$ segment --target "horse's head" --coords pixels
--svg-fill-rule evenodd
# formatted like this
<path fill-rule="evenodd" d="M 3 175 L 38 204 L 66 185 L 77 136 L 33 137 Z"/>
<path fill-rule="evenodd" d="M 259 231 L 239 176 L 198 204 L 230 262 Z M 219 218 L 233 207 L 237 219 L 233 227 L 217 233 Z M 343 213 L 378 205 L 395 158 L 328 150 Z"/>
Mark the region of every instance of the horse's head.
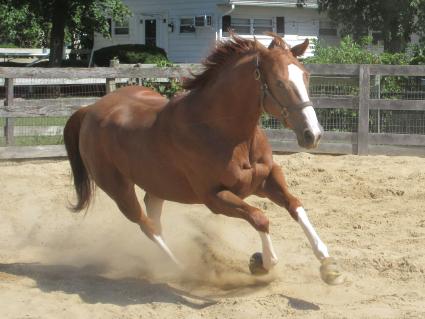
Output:
<path fill-rule="evenodd" d="M 261 103 L 264 109 L 270 114 L 281 120 L 283 124 L 292 129 L 296 134 L 299 146 L 306 148 L 313 148 L 317 146 L 321 137 L 323 130 L 319 123 L 314 109 L 308 93 L 309 74 L 297 58 L 305 52 L 309 43 L 308 39 L 296 46 L 290 48 L 283 39 L 273 33 L 273 39 L 267 50 L 261 50 L 257 58 L 256 78 L 261 81 Z"/>

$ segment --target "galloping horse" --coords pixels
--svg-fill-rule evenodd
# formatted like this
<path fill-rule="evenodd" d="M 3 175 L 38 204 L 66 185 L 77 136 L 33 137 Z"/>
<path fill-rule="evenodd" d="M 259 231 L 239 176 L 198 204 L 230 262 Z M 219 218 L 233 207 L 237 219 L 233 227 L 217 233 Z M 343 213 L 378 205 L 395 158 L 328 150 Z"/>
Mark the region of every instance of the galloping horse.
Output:
<path fill-rule="evenodd" d="M 269 199 L 288 210 L 293 219 L 300 224 L 321 264 L 321 276 L 326 283 L 335 284 L 342 280 L 334 260 L 312 226 L 300 201 L 289 192 L 281 168 L 273 161 L 272 151 L 264 132 L 258 125 L 263 110 L 282 120 L 284 124 L 295 132 L 300 146 L 311 149 L 318 145 L 322 132 L 307 91 L 309 74 L 296 58 L 304 53 L 308 45 L 308 40 L 291 49 L 277 34 L 270 34 L 273 39 L 268 49 L 255 40 L 244 39 L 234 35 L 227 41 L 218 44 L 204 62 L 205 70 L 184 83 L 185 93 L 168 100 L 150 89 L 142 87 L 125 87 L 108 94 L 92 105 L 80 109 L 71 116 L 66 125 L 64 132 L 65 143 L 74 178 L 77 200 L 74 211 L 79 211 L 88 207 L 93 191 L 93 181 L 114 200 L 123 214 L 131 221 L 139 225 L 142 231 L 162 249 L 177 265 L 182 266 L 163 240 L 160 219 L 164 200 L 186 203 L 203 203 L 214 213 L 244 219 L 258 231 L 262 242 L 262 256 L 259 267 L 268 272 L 278 261 L 269 233 L 269 220 L 261 210 L 246 203 L 243 199 L 252 194 Z M 135 191 L 135 185 L 145 190 L 146 215 L 138 201 Z"/>

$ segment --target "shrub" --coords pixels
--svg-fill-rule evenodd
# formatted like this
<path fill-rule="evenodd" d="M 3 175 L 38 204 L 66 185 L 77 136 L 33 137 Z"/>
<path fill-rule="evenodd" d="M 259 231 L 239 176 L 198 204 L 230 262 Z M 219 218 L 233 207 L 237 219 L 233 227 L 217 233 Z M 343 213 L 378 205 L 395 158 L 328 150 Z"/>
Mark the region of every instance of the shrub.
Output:
<path fill-rule="evenodd" d="M 162 95 L 168 97 L 166 98 L 170 98 L 177 94 L 182 92 L 183 90 L 182 84 L 176 79 L 172 79 L 168 82 L 163 83 L 157 82 L 151 80 L 145 79 L 142 83 L 143 86 L 148 87 L 154 90 Z"/>
<path fill-rule="evenodd" d="M 423 45 L 416 44 L 416 45 L 411 46 L 412 60 L 411 58 L 410 64 L 415 65 L 425 65 L 425 46 Z"/>
<path fill-rule="evenodd" d="M 18 46 L 12 43 L 0 43 L 0 48 L 17 48 Z"/>
<path fill-rule="evenodd" d="M 356 43 L 350 36 L 346 36 L 341 41 L 340 46 L 336 47 L 325 46 L 319 41 L 316 40 L 312 42 L 315 44 L 314 56 L 305 59 L 303 63 L 322 64 L 373 64 L 380 63 L 378 55 L 364 49 L 371 41 L 370 37 L 366 37 Z"/>
<path fill-rule="evenodd" d="M 371 37 L 364 37 L 359 42 L 355 42 L 350 36 L 346 36 L 341 41 L 340 45 L 336 47 L 329 47 L 324 45 L 319 41 L 314 41 L 315 47 L 314 56 L 305 59 L 303 63 L 322 64 L 379 64 L 402 65 L 411 64 L 411 55 L 404 53 L 388 53 L 386 52 L 378 54 L 367 50 L 367 46 L 371 44 Z M 420 56 L 421 51 L 417 48 L 415 52 L 415 47 L 413 47 L 414 55 Z"/>
<path fill-rule="evenodd" d="M 117 58 L 121 63 L 128 64 L 144 63 L 155 64 L 159 64 L 164 63 L 163 61 L 169 62 L 166 55 L 165 51 L 161 48 L 139 44 L 127 44 L 125 45 L 119 45 L 102 48 L 94 52 L 94 61 L 97 66 L 109 66 L 110 60 Z"/>

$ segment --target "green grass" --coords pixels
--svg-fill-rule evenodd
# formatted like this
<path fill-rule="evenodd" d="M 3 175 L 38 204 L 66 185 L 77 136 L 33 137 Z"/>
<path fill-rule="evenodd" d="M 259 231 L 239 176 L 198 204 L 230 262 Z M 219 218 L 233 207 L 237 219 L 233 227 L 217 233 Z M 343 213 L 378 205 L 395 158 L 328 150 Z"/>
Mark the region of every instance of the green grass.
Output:
<path fill-rule="evenodd" d="M 14 146 L 25 146 L 48 145 L 59 145 L 64 143 L 62 135 L 55 135 L 53 136 L 16 136 L 15 139 Z M 68 117 L 28 117 L 26 118 L 16 118 L 14 123 L 15 127 L 18 126 L 65 126 Z M 6 123 L 6 118 L 0 118 L 0 128 L 4 127 Z M 5 137 L 0 137 L 0 146 L 6 146 L 6 142 Z"/>
<path fill-rule="evenodd" d="M 15 126 L 63 126 L 65 125 L 68 118 L 69 117 L 28 117 L 24 118 L 16 118 L 15 122 Z M 6 119 L 4 118 L 0 118 L 0 126 L 4 126 L 5 125 Z"/>
<path fill-rule="evenodd" d="M 62 134 L 57 136 L 28 136 L 16 137 L 15 140 L 15 145 L 18 146 L 25 146 L 46 145 L 59 145 L 64 143 Z"/>

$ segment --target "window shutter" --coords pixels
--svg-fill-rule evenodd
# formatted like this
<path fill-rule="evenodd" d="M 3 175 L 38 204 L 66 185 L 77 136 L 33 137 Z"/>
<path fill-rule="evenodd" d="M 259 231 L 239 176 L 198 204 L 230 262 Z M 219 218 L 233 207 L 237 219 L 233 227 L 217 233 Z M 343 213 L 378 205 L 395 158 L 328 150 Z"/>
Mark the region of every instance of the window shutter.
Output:
<path fill-rule="evenodd" d="M 226 15 L 222 17 L 222 31 L 224 32 L 228 32 L 231 27 L 231 17 L 230 15 Z"/>
<path fill-rule="evenodd" d="M 284 17 L 276 17 L 276 33 L 280 34 L 284 34 L 285 32 L 285 24 Z"/>

